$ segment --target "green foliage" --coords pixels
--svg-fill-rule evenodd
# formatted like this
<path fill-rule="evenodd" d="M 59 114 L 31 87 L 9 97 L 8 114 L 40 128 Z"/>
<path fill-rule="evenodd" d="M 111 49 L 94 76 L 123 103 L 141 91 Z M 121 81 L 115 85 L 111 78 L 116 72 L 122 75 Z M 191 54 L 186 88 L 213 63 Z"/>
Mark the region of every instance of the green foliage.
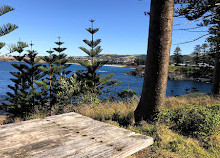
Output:
<path fill-rule="evenodd" d="M 0 7 L 0 16 L 1 16 L 9 12 L 14 10 L 14 8 L 13 8 L 8 5 L 4 5 Z"/>
<path fill-rule="evenodd" d="M 86 70 L 79 71 L 77 74 L 78 78 L 78 80 L 81 80 L 87 84 L 89 88 L 89 91 L 92 93 L 98 94 L 100 89 L 98 87 L 100 83 L 100 74 L 98 74 L 95 72 L 105 64 L 108 62 L 102 61 L 95 61 L 94 57 L 101 53 L 102 49 L 100 48 L 102 47 L 97 45 L 101 43 L 101 39 L 94 40 L 94 34 L 100 29 L 95 29 L 93 28 L 93 24 L 94 20 L 90 20 L 92 24 L 92 27 L 87 29 L 88 32 L 92 35 L 92 39 L 91 41 L 87 40 L 83 40 L 91 49 L 89 50 L 83 47 L 78 47 L 87 54 L 88 54 L 91 59 L 91 63 L 90 61 L 81 61 L 80 63 L 84 68 L 85 66 Z"/>
<path fill-rule="evenodd" d="M 86 83 L 86 88 L 84 87 L 80 89 L 82 90 L 81 92 L 85 95 L 81 98 L 85 98 L 82 100 L 88 100 L 89 102 L 95 99 L 100 95 L 102 90 L 103 90 L 104 86 L 113 86 L 117 85 L 118 80 L 114 80 L 108 81 L 115 75 L 111 74 L 105 77 L 101 78 L 100 76 L 101 75 L 96 73 L 97 70 L 107 63 L 107 61 L 96 61 L 95 58 L 97 56 L 101 53 L 102 49 L 101 46 L 97 46 L 101 43 L 101 39 L 94 40 L 94 34 L 99 30 L 98 28 L 94 29 L 93 26 L 94 19 L 89 21 L 92 23 L 92 27 L 87 29 L 86 29 L 92 36 L 92 40 L 90 41 L 85 39 L 84 42 L 86 44 L 91 48 L 89 49 L 83 47 L 79 47 L 80 49 L 86 53 L 90 57 L 91 61 L 81 61 L 79 62 L 82 66 L 86 68 L 86 70 L 81 70 L 76 73 L 77 75 L 77 80 L 83 82 L 85 85 Z M 87 96 L 88 93 L 91 93 L 91 95 Z"/>
<path fill-rule="evenodd" d="M 81 94 L 79 97 L 78 105 L 92 104 L 90 105 L 95 106 L 100 103 L 101 103 L 101 101 L 97 96 L 95 93 L 84 93 L 86 94 Z"/>
<path fill-rule="evenodd" d="M 136 63 L 138 65 L 145 65 L 146 61 L 146 59 L 144 58 L 135 58 L 134 63 Z"/>
<path fill-rule="evenodd" d="M 40 69 L 46 76 L 46 78 L 41 81 L 43 82 L 38 82 L 38 84 L 45 92 L 45 94 L 49 102 L 49 104 L 47 108 L 48 111 L 50 111 L 52 107 L 56 102 L 57 101 L 56 96 L 56 94 L 59 89 L 58 83 L 57 80 L 57 76 L 59 72 L 59 66 L 58 66 L 54 64 L 57 60 L 58 56 L 52 53 L 54 52 L 50 50 L 51 51 L 47 51 L 49 54 L 49 56 L 46 56 L 42 57 L 42 61 L 43 60 L 49 65 L 43 65 Z"/>
<path fill-rule="evenodd" d="M 8 23 L 9 24 L 4 24 L 1 26 L 0 27 L 0 37 L 1 37 L 9 33 L 18 28 L 18 26 L 17 25 Z"/>
<path fill-rule="evenodd" d="M 24 61 L 25 63 L 26 64 L 21 63 L 17 64 L 13 64 L 11 65 L 19 71 L 15 72 L 11 72 L 11 74 L 15 77 L 11 79 L 14 83 L 14 86 L 8 85 L 9 88 L 13 90 L 13 94 L 9 92 L 7 93 L 9 97 L 7 99 L 11 104 L 6 105 L 7 109 L 15 114 L 22 116 L 20 117 L 25 117 L 34 111 L 34 108 L 45 103 L 45 101 L 41 93 L 37 92 L 35 82 L 44 76 L 39 69 L 41 65 L 36 63 L 40 60 L 36 59 L 37 52 L 33 51 L 34 50 L 29 50 L 27 55 L 25 54 L 22 56 L 14 56 L 15 59 L 19 61 Z M 16 48 L 15 46 L 15 50 L 22 54 L 24 48 L 28 46 L 26 43 L 22 42 L 18 42 Z M 27 56 L 27 58 L 24 57 Z"/>
<path fill-rule="evenodd" d="M 1 42 L 0 43 L 0 49 L 2 49 L 5 45 L 5 43 Z"/>
<path fill-rule="evenodd" d="M 174 109 L 165 109 L 161 110 L 157 117 L 158 121 L 166 123 L 171 126 L 171 128 L 175 130 L 180 132 L 181 134 L 198 138 L 211 135 L 216 132 L 216 128 L 220 123 L 220 105 L 215 105 L 211 106 L 203 107 L 190 106 Z"/>
<path fill-rule="evenodd" d="M 181 54 L 181 50 L 179 46 L 177 46 L 174 51 L 174 55 L 173 59 L 176 65 L 177 65 L 183 62 L 183 56 Z"/>
<path fill-rule="evenodd" d="M 192 74 L 197 72 L 199 68 L 192 67 L 188 67 L 176 66 L 169 66 L 169 72 L 182 73 L 188 74 Z"/>
<path fill-rule="evenodd" d="M 18 42 L 17 43 L 17 44 L 12 47 L 13 49 L 13 53 L 15 51 L 19 53 L 22 53 L 24 50 L 24 48 L 28 47 L 28 44 L 24 42 L 20 41 Z"/>
<path fill-rule="evenodd" d="M 118 96 L 122 99 L 127 99 L 125 100 L 131 99 L 135 97 L 136 91 L 130 90 L 123 90 L 122 92 L 118 93 Z"/>
<path fill-rule="evenodd" d="M 18 27 L 17 25 L 8 23 L 9 24 L 4 24 L 1 26 L 0 27 L 0 37 L 1 37 L 9 33 L 18 28 Z M 14 10 L 14 8 L 13 8 L 8 5 L 4 5 L 0 7 L 0 16 L 1 16 L 9 12 Z"/>
<path fill-rule="evenodd" d="M 107 63 L 105 62 L 99 61 L 95 61 L 94 58 L 95 57 L 102 51 L 101 47 L 97 45 L 101 42 L 101 39 L 98 39 L 94 41 L 93 37 L 94 35 L 98 30 L 99 29 L 93 29 L 93 24 L 94 20 L 90 20 L 92 24 L 92 28 L 87 29 L 87 30 L 92 36 L 92 40 L 90 41 L 86 40 L 82 40 L 92 49 L 89 50 L 83 47 L 79 47 L 79 48 L 91 57 L 91 62 L 87 61 L 84 61 L 80 62 L 81 65 L 86 68 L 86 70 L 82 70 L 78 72 L 77 73 L 78 80 L 82 81 L 86 84 L 88 88 L 86 91 L 88 91 L 97 95 L 99 94 L 100 90 L 100 88 L 98 88 L 100 84 L 100 74 L 97 74 L 96 71 L 105 64 Z"/>
<path fill-rule="evenodd" d="M 37 85 L 36 83 L 45 76 L 39 68 L 43 65 L 39 64 L 38 65 L 40 58 L 36 58 L 37 54 L 36 51 L 32 50 L 27 50 L 28 54 L 25 56 L 28 58 L 24 58 L 24 62 L 26 63 L 27 67 L 25 71 L 25 77 L 29 85 L 28 91 L 29 93 L 27 97 L 31 98 L 29 105 L 30 109 L 32 106 L 33 108 L 37 106 L 43 106 L 45 105 L 47 101 L 45 95 L 45 91 L 43 91 L 37 92 Z"/>
<path fill-rule="evenodd" d="M 66 67 L 67 68 L 71 65 L 67 64 L 68 60 L 66 57 L 67 57 L 67 55 L 63 53 L 61 53 L 67 49 L 68 48 L 61 48 L 61 45 L 65 43 L 63 42 L 61 42 L 60 39 L 62 37 L 58 37 L 59 39 L 59 41 L 54 43 L 58 45 L 58 47 L 57 48 L 53 48 L 57 53 L 58 51 L 58 55 L 55 61 L 54 60 L 54 64 L 58 66 L 59 68 L 59 76 L 64 76 L 68 75 L 71 71 L 66 71 Z"/>
<path fill-rule="evenodd" d="M 58 45 L 58 47 L 57 48 L 53 48 L 57 53 L 58 51 L 58 55 L 54 54 L 54 51 L 47 51 L 48 54 L 49 52 L 49 56 L 45 56 L 41 58 L 41 59 L 45 61 L 48 65 L 43 65 L 40 69 L 46 76 L 42 81 L 37 83 L 41 88 L 42 91 L 44 91 L 45 98 L 48 102 L 47 106 L 46 108 L 48 112 L 51 111 L 53 106 L 58 103 L 63 104 L 61 97 L 61 93 L 60 96 L 59 102 L 57 94 L 61 92 L 61 86 L 59 80 L 61 78 L 65 78 L 65 76 L 69 74 L 72 71 L 66 71 L 66 67 L 67 68 L 71 65 L 65 64 L 67 63 L 66 54 L 62 53 L 67 48 L 63 48 L 59 47 L 65 42 L 60 42 L 60 37 L 58 37 L 59 39 L 59 41 L 54 43 Z"/>
<path fill-rule="evenodd" d="M 197 66 L 200 61 L 201 48 L 200 45 L 196 45 L 194 49 L 193 55 L 194 54 L 193 60 Z"/>
<path fill-rule="evenodd" d="M 74 75 L 69 78 L 65 77 L 61 77 L 59 81 L 60 85 L 60 90 L 57 94 L 57 98 L 59 106 L 60 105 L 71 104 L 71 106 L 74 102 L 76 98 L 79 94 L 80 92 L 80 88 L 82 84 L 82 83 L 76 80 L 76 76 Z"/>

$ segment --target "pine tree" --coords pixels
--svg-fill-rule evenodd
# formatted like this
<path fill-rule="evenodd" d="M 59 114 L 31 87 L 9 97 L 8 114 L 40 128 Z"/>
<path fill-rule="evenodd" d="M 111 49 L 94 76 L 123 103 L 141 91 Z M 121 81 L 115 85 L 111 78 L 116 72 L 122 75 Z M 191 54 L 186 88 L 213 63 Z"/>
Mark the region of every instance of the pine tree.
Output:
<path fill-rule="evenodd" d="M 64 76 L 68 75 L 71 71 L 66 71 L 66 70 L 70 65 L 71 64 L 67 64 L 68 60 L 66 57 L 67 57 L 67 55 L 63 53 L 61 53 L 67 49 L 68 48 L 61 48 L 61 45 L 65 43 L 60 41 L 61 37 L 58 37 L 59 41 L 54 43 L 58 45 L 58 47 L 56 48 L 52 48 L 57 52 L 58 52 L 57 60 L 53 63 L 56 64 L 59 68 L 59 76 Z"/>
<path fill-rule="evenodd" d="M 44 106 L 46 102 L 46 101 L 43 94 L 45 94 L 45 91 L 37 91 L 38 86 L 37 84 L 40 79 L 46 75 L 44 74 L 43 74 L 40 68 L 42 64 L 39 64 L 40 58 L 37 58 L 37 53 L 34 49 L 33 51 L 32 48 L 33 44 L 31 42 L 31 50 L 26 51 L 28 52 L 28 53 L 24 59 L 24 61 L 27 66 L 25 70 L 25 75 L 26 73 L 25 79 L 26 77 L 29 88 L 28 86 L 28 95 L 26 96 L 29 101 L 27 103 L 30 110 L 27 112 L 31 112 L 35 107 Z M 43 96 L 43 100 L 42 98 Z"/>
<path fill-rule="evenodd" d="M 200 45 L 196 45 L 193 52 L 194 56 L 193 59 L 196 65 L 198 65 L 198 64 L 200 61 L 201 48 Z"/>
<path fill-rule="evenodd" d="M 38 88 L 38 83 L 40 79 L 46 75 L 42 73 L 42 71 L 38 68 L 42 66 L 39 63 L 40 58 L 37 58 L 37 54 L 35 50 L 32 50 L 33 43 L 30 44 L 31 48 L 32 49 L 27 51 L 28 53 L 21 56 L 22 51 L 23 53 L 23 47 L 24 49 L 27 45 L 27 44 L 23 42 L 18 42 L 18 46 L 14 49 L 19 52 L 20 56 L 15 56 L 15 59 L 19 61 L 20 63 L 18 64 L 12 64 L 17 70 L 18 68 L 18 72 L 14 72 L 10 73 L 16 78 L 14 79 L 10 79 L 15 83 L 14 86 L 9 85 L 8 87 L 14 91 L 13 93 L 8 92 L 9 98 L 6 99 L 13 104 L 6 105 L 8 106 L 6 107 L 10 108 L 9 110 L 23 118 L 33 113 L 36 107 L 38 108 L 43 106 L 45 105 L 47 101 L 44 97 L 46 95 L 44 90 L 39 91 Z M 21 64 L 21 61 L 25 62 Z"/>
<path fill-rule="evenodd" d="M 177 46 L 174 51 L 174 55 L 173 59 L 176 65 L 178 66 L 180 62 L 181 64 L 183 60 L 183 56 L 181 55 L 181 51 L 180 47 Z"/>
<path fill-rule="evenodd" d="M 94 34 L 98 32 L 99 30 L 99 28 L 93 28 L 93 22 L 94 24 L 95 20 L 90 20 L 91 24 L 91 27 L 86 29 L 91 35 L 92 36 L 91 41 L 89 40 L 83 40 L 83 42 L 87 44 L 90 48 L 91 49 L 87 49 L 83 47 L 79 47 L 82 51 L 86 53 L 90 57 L 90 61 L 81 61 L 80 64 L 87 70 L 81 70 L 76 73 L 77 75 L 77 80 L 82 82 L 87 86 L 85 87 L 84 85 L 82 89 L 81 87 L 81 92 L 84 93 L 91 94 L 91 96 L 96 97 L 99 95 L 101 95 L 101 91 L 105 88 L 103 87 L 109 86 L 118 85 L 122 83 L 117 81 L 119 80 L 110 79 L 115 75 L 113 74 L 108 74 L 108 75 L 104 77 L 100 77 L 100 74 L 97 74 L 97 70 L 107 63 L 107 61 L 98 61 L 94 58 L 100 54 L 102 50 L 101 46 L 97 46 L 101 43 L 101 39 L 98 39 L 94 40 Z"/>
<path fill-rule="evenodd" d="M 209 33 L 208 42 L 215 46 L 215 66 L 213 75 L 212 94 L 213 96 L 218 97 L 220 96 L 220 47 L 219 49 L 220 43 L 220 21 L 219 23 L 220 15 L 220 5 L 219 0 L 201 0 L 197 1 L 189 0 L 175 0 L 176 3 L 180 3 L 181 8 L 179 8 L 177 13 L 179 16 L 183 16 L 189 20 L 202 20 L 202 22 L 198 25 L 201 27 L 205 26 L 209 26 Z"/>
<path fill-rule="evenodd" d="M 54 63 L 57 63 L 58 57 L 56 54 L 53 54 L 54 51 L 50 50 L 46 52 L 50 55 L 49 56 L 45 56 L 42 58 L 47 64 L 48 65 L 44 65 L 40 68 L 42 72 L 46 75 L 46 78 L 44 79 L 40 82 L 38 82 L 38 84 L 45 92 L 45 97 L 46 99 L 49 103 L 47 107 L 46 108 L 47 111 L 50 112 L 52 107 L 57 101 L 56 95 L 58 90 L 59 90 L 57 81 L 57 77 L 59 73 L 59 66 Z"/>
<path fill-rule="evenodd" d="M 207 53 L 208 44 L 204 43 L 203 45 L 202 43 L 201 49 L 203 50 L 203 54 L 202 55 L 201 60 L 203 64 L 203 68 L 204 66 L 206 65 L 204 64 L 209 62 L 208 59 L 209 61 L 208 56 L 208 51 Z"/>
<path fill-rule="evenodd" d="M 8 92 L 7 95 L 9 96 L 6 100 L 10 102 L 12 104 L 5 104 L 5 105 L 7 109 L 15 114 L 21 115 L 23 116 L 25 115 L 25 111 L 27 111 L 26 101 L 27 103 L 26 97 L 28 94 L 27 90 L 28 88 L 27 80 L 25 72 L 25 70 L 27 67 L 27 65 L 23 64 L 21 64 L 21 61 L 24 59 L 25 55 L 25 54 L 21 56 L 22 51 L 23 53 L 24 48 L 28 46 L 26 43 L 19 41 L 16 46 L 16 47 L 13 48 L 13 51 L 15 51 L 19 52 L 19 56 L 14 56 L 14 57 L 18 62 L 19 60 L 19 64 L 13 64 L 11 65 L 19 71 L 15 72 L 9 72 L 15 77 L 11 79 L 10 79 L 13 83 L 14 81 L 14 86 L 8 85 L 8 87 L 14 92 L 12 93 Z"/>
<path fill-rule="evenodd" d="M 101 46 L 97 46 L 101 43 L 101 39 L 94 40 L 94 34 L 99 31 L 99 28 L 93 28 L 93 22 L 94 24 L 95 20 L 90 20 L 91 24 L 92 24 L 91 28 L 87 28 L 86 30 L 90 33 L 92 37 L 91 41 L 84 39 L 86 40 L 82 40 L 92 49 L 89 50 L 83 47 L 78 47 L 83 51 L 88 55 L 89 55 L 91 61 L 81 61 L 80 63 L 84 68 L 85 66 L 86 70 L 82 70 L 77 72 L 77 76 L 79 80 L 81 80 L 87 84 L 88 88 L 87 90 L 94 94 L 99 94 L 101 89 L 100 89 L 99 85 L 101 84 L 100 81 L 100 74 L 98 74 L 95 72 L 105 64 L 108 62 L 104 61 L 95 61 L 95 57 L 100 54 L 102 50 Z"/>
<path fill-rule="evenodd" d="M 9 33 L 18 28 L 18 26 L 14 24 L 6 23 L 8 24 L 5 24 L 1 26 L 0 27 L 0 37 L 1 37 Z M 1 16 L 9 12 L 14 10 L 14 8 L 13 8 L 8 5 L 4 5 L 0 7 L 0 16 Z"/>

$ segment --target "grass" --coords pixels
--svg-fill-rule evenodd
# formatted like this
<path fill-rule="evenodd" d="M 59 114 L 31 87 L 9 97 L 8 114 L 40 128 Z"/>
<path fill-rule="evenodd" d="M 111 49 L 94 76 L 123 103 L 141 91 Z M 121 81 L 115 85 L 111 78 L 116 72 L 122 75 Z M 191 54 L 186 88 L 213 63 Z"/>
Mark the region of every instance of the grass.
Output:
<path fill-rule="evenodd" d="M 136 132 L 150 136 L 154 138 L 154 142 L 153 146 L 147 148 L 129 157 L 132 158 L 143 158 L 147 157 L 164 158 L 170 157 L 171 158 L 176 158 L 183 157 L 190 158 L 194 157 L 209 158 L 217 158 L 220 154 L 220 135 L 218 131 L 214 133 L 200 138 L 182 134 L 180 131 L 172 129 L 170 125 L 165 123 L 165 121 L 155 123 L 153 125 L 143 121 L 139 126 L 135 126 L 134 118 L 133 113 L 138 104 L 138 99 L 132 101 L 126 102 L 118 102 L 108 103 L 96 105 L 87 105 L 75 107 L 75 111 L 82 114 L 95 119 L 109 123 L 116 126 L 120 126 Z M 211 96 L 200 93 L 193 94 L 188 94 L 183 96 L 177 97 L 171 97 L 167 98 L 165 104 L 160 107 L 160 111 L 168 109 L 174 110 L 180 108 L 185 108 L 194 106 L 196 108 L 206 108 L 214 106 L 220 104 L 220 99 L 212 98 Z M 219 123 L 215 130 L 220 131 Z"/>
<path fill-rule="evenodd" d="M 168 158 L 166 157 L 175 158 L 184 157 L 191 158 L 195 157 L 208 158 L 216 158 L 220 155 L 220 150 L 219 146 L 220 144 L 220 140 L 219 142 L 220 136 L 218 135 L 213 135 L 207 138 L 209 141 L 200 142 L 199 140 L 188 137 L 183 136 L 178 133 L 173 131 L 167 126 L 163 124 L 150 125 L 143 121 L 142 126 L 138 127 L 134 127 L 132 126 L 128 129 L 144 134 L 149 135 L 153 137 L 155 142 L 154 145 L 137 153 L 131 156 L 134 158 L 154 157 L 157 158 Z"/>
<path fill-rule="evenodd" d="M 200 69 L 197 67 L 189 67 L 175 66 L 169 66 L 169 72 L 174 72 L 172 73 L 176 72 L 174 73 L 179 73 L 192 74 L 198 71 Z"/>
<path fill-rule="evenodd" d="M 108 102 L 97 104 L 82 105 L 73 107 L 64 107 L 66 108 L 65 112 L 73 111 L 100 121 L 106 122 L 119 127 L 119 126 L 142 134 L 150 136 L 154 138 L 154 144 L 151 146 L 132 155 L 128 158 L 143 158 L 147 157 L 158 158 L 183 158 L 190 158 L 194 157 L 203 158 L 215 158 L 219 157 L 220 153 L 220 124 L 217 123 L 215 127 L 211 126 L 207 126 L 210 128 L 214 128 L 214 132 L 209 133 L 205 135 L 192 135 L 185 133 L 185 134 L 179 129 L 172 127 L 179 123 L 174 121 L 173 120 L 169 121 L 165 118 L 172 115 L 170 114 L 176 114 L 172 116 L 175 120 L 179 113 L 181 114 L 185 112 L 186 119 L 188 118 L 187 109 L 195 109 L 196 114 L 200 114 L 202 108 L 202 114 L 207 114 L 208 117 L 205 120 L 204 127 L 206 122 L 213 122 L 212 118 L 217 118 L 217 122 L 219 117 L 220 98 L 213 98 L 208 95 L 200 93 L 196 93 L 175 97 L 171 97 L 167 98 L 164 104 L 159 108 L 160 112 L 158 116 L 164 116 L 164 120 L 163 118 L 162 121 L 158 121 L 154 124 L 150 124 L 144 121 L 139 125 L 135 125 L 134 117 L 133 113 L 137 106 L 140 98 L 125 102 Z M 40 111 L 36 111 L 36 113 L 27 119 L 33 119 L 45 117 L 46 115 Z M 213 117 L 209 117 L 210 113 L 206 113 L 206 108 L 209 109 L 211 108 L 215 110 L 216 115 Z M 191 115 L 198 118 L 201 115 Z M 191 121 L 195 120 L 199 122 L 198 119 L 193 119 L 193 116 Z M 195 126 L 198 128 L 199 126 Z"/>

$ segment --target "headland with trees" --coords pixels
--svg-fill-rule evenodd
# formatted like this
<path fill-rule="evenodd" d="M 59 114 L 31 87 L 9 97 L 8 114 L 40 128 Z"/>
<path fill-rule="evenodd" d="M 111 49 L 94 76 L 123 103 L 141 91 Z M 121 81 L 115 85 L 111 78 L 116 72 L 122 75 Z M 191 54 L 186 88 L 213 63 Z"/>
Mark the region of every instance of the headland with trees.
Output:
<path fill-rule="evenodd" d="M 150 20 L 150 24 L 148 44 L 148 52 L 146 57 L 143 88 L 141 97 L 135 99 L 133 91 L 125 91 L 119 95 L 124 101 L 117 101 L 108 99 L 104 102 L 98 99 L 99 94 L 104 92 L 104 86 L 117 86 L 121 81 L 112 79 L 113 75 L 111 74 L 103 78 L 97 72 L 98 69 L 108 62 L 104 61 L 99 61 L 95 59 L 103 49 L 99 46 L 101 39 L 94 40 L 94 35 L 99 29 L 93 27 L 94 20 L 90 20 L 92 26 L 86 30 L 92 35 L 91 40 L 84 40 L 84 43 L 88 45 L 88 48 L 80 47 L 80 49 L 88 55 L 90 60 L 79 62 L 85 69 L 68 76 L 71 72 L 67 70 L 68 66 L 66 56 L 63 52 L 67 49 L 62 47 L 64 43 L 60 39 L 54 43 L 58 46 L 52 50 L 46 51 L 50 54 L 41 58 L 36 58 L 37 54 L 30 43 L 30 48 L 25 54 L 24 50 L 28 45 L 27 43 L 20 41 L 12 46 L 10 50 L 18 52 L 20 55 L 14 57 L 18 62 L 12 66 L 17 69 L 17 72 L 12 72 L 14 85 L 9 85 L 9 88 L 13 90 L 13 93 L 8 93 L 8 100 L 11 104 L 5 104 L 1 105 L 1 109 L 7 112 L 11 112 L 14 115 L 3 123 L 7 123 L 43 117 L 66 112 L 74 111 L 98 120 L 103 121 L 135 131 L 144 134 L 154 137 L 154 145 L 140 152 L 133 155 L 133 157 L 218 157 L 220 154 L 219 134 L 220 124 L 220 108 L 219 103 L 220 87 L 219 32 L 219 0 L 215 0 L 211 1 L 207 0 L 197 2 L 189 0 L 160 0 L 151 0 Z M 166 88 L 167 84 L 173 21 L 174 3 L 181 4 L 175 13 L 190 20 L 195 20 L 202 17 L 204 22 L 200 25 L 210 26 L 208 36 L 208 41 L 213 45 L 215 56 L 213 74 L 212 95 L 202 94 L 189 94 L 178 97 L 165 98 Z M 194 51 L 193 62 L 199 66 L 200 60 L 204 58 L 203 65 L 208 64 L 205 60 L 207 54 L 199 54 L 200 47 L 196 46 Z M 17 28 L 16 25 L 9 24 L 2 26 L 0 30 L 1 36 L 3 36 Z M 177 47 L 174 54 L 173 64 L 179 65 L 183 59 L 180 52 L 181 48 Z M 7 6 L 2 6 L 0 13 L 2 15 L 14 9 Z M 40 59 L 48 64 L 39 64 Z M 1 47 L 6 46 L 2 42 Z M 204 45 L 204 51 L 208 48 Z M 195 70 L 187 70 L 188 73 Z"/>

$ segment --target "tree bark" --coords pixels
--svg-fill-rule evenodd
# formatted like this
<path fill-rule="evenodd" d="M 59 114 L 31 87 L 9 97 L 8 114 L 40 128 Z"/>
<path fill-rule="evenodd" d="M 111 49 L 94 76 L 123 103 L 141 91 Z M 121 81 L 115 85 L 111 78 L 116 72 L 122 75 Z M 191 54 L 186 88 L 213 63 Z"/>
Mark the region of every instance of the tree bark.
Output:
<path fill-rule="evenodd" d="M 135 111 L 135 118 L 136 122 L 143 120 L 150 121 L 158 110 L 158 107 L 163 104 L 165 98 L 166 92 L 168 72 L 169 61 L 172 38 L 173 15 L 174 7 L 174 0 L 151 0 L 150 21 L 149 31 L 148 44 L 148 49 L 147 53 L 145 69 L 145 73 L 143 87 L 141 96 L 140 101 L 136 110 Z"/>
<path fill-rule="evenodd" d="M 215 97 L 219 97 L 220 95 L 220 56 L 219 47 L 217 44 L 217 47 L 215 59 L 215 65 L 213 77 L 212 91 L 212 95 Z"/>

